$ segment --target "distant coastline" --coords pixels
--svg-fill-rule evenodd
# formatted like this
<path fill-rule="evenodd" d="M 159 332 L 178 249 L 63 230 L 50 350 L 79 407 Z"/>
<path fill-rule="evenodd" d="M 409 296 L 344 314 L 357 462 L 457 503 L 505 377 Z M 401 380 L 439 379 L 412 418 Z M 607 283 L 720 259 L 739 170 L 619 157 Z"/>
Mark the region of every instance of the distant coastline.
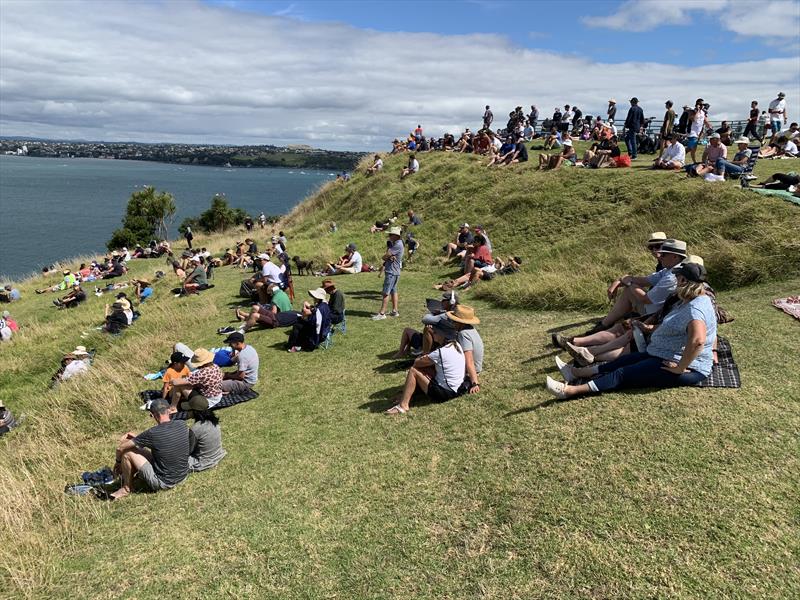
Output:
<path fill-rule="evenodd" d="M 153 144 L 134 142 L 102 142 L 45 140 L 29 138 L 1 138 L 0 143 L 0 154 L 44 158 L 87 158 L 143 161 L 190 165 L 238 168 L 249 167 L 277 167 L 330 169 L 336 171 L 352 170 L 365 153 L 316 149 L 303 145 L 282 147 L 269 145 L 249 145 L 243 146 L 157 143 Z"/>

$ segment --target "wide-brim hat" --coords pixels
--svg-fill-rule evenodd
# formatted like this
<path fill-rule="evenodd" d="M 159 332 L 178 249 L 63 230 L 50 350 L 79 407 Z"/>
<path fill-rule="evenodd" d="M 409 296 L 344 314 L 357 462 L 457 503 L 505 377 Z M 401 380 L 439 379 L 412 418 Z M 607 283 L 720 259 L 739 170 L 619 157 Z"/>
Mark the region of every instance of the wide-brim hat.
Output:
<path fill-rule="evenodd" d="M 121 299 L 114 303 L 121 305 L 122 309 L 125 310 L 129 310 L 131 309 L 131 305 L 129 301 L 125 298 L 121 298 Z"/>
<path fill-rule="evenodd" d="M 402 231 L 400 227 L 391 227 L 388 231 L 388 235 L 393 235 L 400 236 L 402 235 Z"/>
<path fill-rule="evenodd" d="M 665 232 L 658 231 L 650 234 L 650 237 L 647 242 L 647 246 L 654 245 L 660 245 L 668 239 Z"/>
<path fill-rule="evenodd" d="M 326 299 L 327 295 L 323 288 L 317 288 L 308 291 L 308 294 L 312 297 L 318 300 L 324 301 Z"/>
<path fill-rule="evenodd" d="M 672 239 L 668 239 L 663 242 L 659 250 L 660 253 L 669 253 L 681 256 L 685 258 L 687 255 L 687 245 L 684 241 Z"/>
<path fill-rule="evenodd" d="M 616 102 L 617 101 L 613 98 L 612 98 L 607 101 L 611 104 L 615 104 Z"/>
<path fill-rule="evenodd" d="M 64 269 L 62 272 L 63 275 L 70 275 L 71 273 L 72 272 L 68 269 Z"/>
<path fill-rule="evenodd" d="M 334 288 L 335 286 L 335 282 L 330 279 L 326 279 L 322 281 L 321 286 L 323 289 Z"/>
<path fill-rule="evenodd" d="M 704 266 L 700 264 L 687 262 L 683 262 L 679 265 L 671 270 L 676 275 L 680 275 L 689 281 L 696 283 L 704 283 L 707 279 L 707 272 Z"/>
<path fill-rule="evenodd" d="M 268 254 L 262 253 L 263 254 L 259 254 L 257 258 L 263 260 L 270 260 L 270 256 Z"/>
<path fill-rule="evenodd" d="M 742 136 L 738 138 L 735 141 L 736 144 L 744 144 L 749 145 L 750 141 L 750 139 L 746 136 Z"/>
<path fill-rule="evenodd" d="M 78 356 L 89 356 L 89 354 L 85 346 L 79 345 L 69 354 L 71 354 L 77 357 Z"/>
<path fill-rule="evenodd" d="M 209 364 L 213 362 L 214 358 L 214 354 L 208 350 L 204 348 L 198 348 L 194 350 L 194 355 L 192 359 L 192 364 L 196 367 L 201 367 Z"/>
<path fill-rule="evenodd" d="M 474 308 L 470 307 L 470 306 L 458 304 L 454 309 L 446 313 L 448 318 L 452 321 L 459 323 L 472 325 L 481 323 L 479 319 L 475 314 Z"/>
<path fill-rule="evenodd" d="M 704 260 L 701 256 L 695 255 L 690 255 L 682 262 L 687 263 L 692 263 L 704 266 Z"/>
<path fill-rule="evenodd" d="M 151 283 L 149 280 L 145 279 L 138 279 L 137 281 L 142 284 L 146 285 L 150 285 Z"/>

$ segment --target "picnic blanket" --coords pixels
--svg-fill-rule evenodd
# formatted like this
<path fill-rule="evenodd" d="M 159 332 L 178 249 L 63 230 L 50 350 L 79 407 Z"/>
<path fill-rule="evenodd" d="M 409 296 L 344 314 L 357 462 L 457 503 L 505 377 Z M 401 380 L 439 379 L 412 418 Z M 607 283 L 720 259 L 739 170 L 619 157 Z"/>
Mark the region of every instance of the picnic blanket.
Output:
<path fill-rule="evenodd" d="M 800 205 L 800 199 L 792 193 L 788 191 L 784 190 L 778 190 L 759 188 L 746 188 L 752 191 L 759 193 L 763 195 L 776 196 L 783 199 L 787 200 L 790 202 Z"/>
<path fill-rule="evenodd" d="M 791 296 L 786 298 L 776 299 L 772 301 L 773 306 L 794 317 L 800 320 L 800 296 Z"/>
<path fill-rule="evenodd" d="M 740 388 L 741 384 L 740 373 L 733 357 L 730 343 L 724 338 L 718 336 L 717 343 L 717 350 L 718 362 L 713 365 L 712 371 L 708 378 L 697 384 L 697 387 L 709 387 Z"/>
<path fill-rule="evenodd" d="M 255 390 L 251 390 L 241 393 L 232 393 L 223 395 L 221 401 L 211 408 L 212 411 L 217 411 L 221 409 L 226 408 L 255 399 L 260 395 Z M 175 414 L 174 419 L 188 420 L 189 416 L 189 411 L 179 411 Z"/>

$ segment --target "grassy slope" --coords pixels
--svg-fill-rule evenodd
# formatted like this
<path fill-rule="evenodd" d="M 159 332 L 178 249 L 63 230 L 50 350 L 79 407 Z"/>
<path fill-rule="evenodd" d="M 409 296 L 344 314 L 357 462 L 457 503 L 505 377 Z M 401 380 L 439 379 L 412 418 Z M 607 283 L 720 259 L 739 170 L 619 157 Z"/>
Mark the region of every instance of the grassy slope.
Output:
<path fill-rule="evenodd" d="M 15 312 L 28 329 L 3 349 L 0 390 L 9 405 L 28 416 L 24 427 L 1 441 L 0 487 L 2 595 L 148 597 L 170 593 L 184 597 L 231 596 L 389 598 L 684 596 L 793 596 L 800 592 L 796 516 L 800 382 L 788 365 L 797 348 L 797 323 L 769 306 L 769 299 L 799 290 L 799 265 L 791 257 L 800 213 L 790 204 L 657 173 L 654 187 L 644 173 L 531 173 L 527 167 L 485 174 L 466 157 L 425 155 L 420 176 L 397 185 L 394 178 L 400 159 L 390 159 L 381 176 L 328 189 L 295 212 L 289 223 L 293 254 L 331 256 L 350 239 L 360 243 L 369 261 L 377 255 L 384 238 L 364 233 L 368 223 L 396 208 L 417 207 L 426 221 L 420 231 L 424 256 L 403 275 L 400 319 L 376 323 L 366 320 L 377 304 L 379 281 L 373 274 L 339 279 L 348 297 L 349 333 L 329 351 L 289 357 L 280 347 L 286 332 L 264 330 L 249 337 L 262 356 L 261 398 L 222 413 L 228 457 L 216 471 L 194 476 L 175 491 L 108 506 L 86 499 L 64 498 L 60 488 L 83 470 L 109 462 L 115 438 L 123 431 L 149 425 L 136 406 L 135 391 L 149 387 L 139 375 L 158 366 L 173 341 L 211 345 L 220 340 L 212 331 L 227 320 L 240 275 L 235 270 L 219 269 L 216 288 L 198 298 L 172 299 L 164 282 L 138 325 L 111 344 L 90 329 L 102 312 L 101 298 L 66 314 L 47 309 L 51 297 L 31 295 L 32 280 Z M 683 234 L 708 261 L 720 289 L 761 276 L 765 283 L 721 292 L 721 301 L 737 318 L 721 332 L 732 340 L 746 386 L 741 390 L 694 390 L 620 394 L 550 405 L 541 387 L 544 374 L 554 371 L 546 330 L 599 314 L 603 279 L 619 271 L 650 266 L 639 241 L 648 231 L 660 229 Z M 449 272 L 431 260 L 440 241 L 462 218 L 487 224 L 498 252 L 524 255 L 528 272 L 481 286 L 468 301 L 478 308 L 489 353 L 481 396 L 413 410 L 408 418 L 390 419 L 377 414 L 402 382 L 403 370 L 387 358 L 402 327 L 416 325 L 431 282 Z M 51 393 L 44 390 L 60 354 L 80 342 L 99 348 L 93 375 Z M 135 263 L 138 275 L 161 267 L 158 262 Z M 304 276 L 296 280 L 301 294 L 319 280 Z M 331 218 L 342 226 L 337 235 L 321 235 Z M 699 215 L 692 226 L 684 215 L 688 205 Z M 229 240 L 206 240 L 219 249 Z"/>

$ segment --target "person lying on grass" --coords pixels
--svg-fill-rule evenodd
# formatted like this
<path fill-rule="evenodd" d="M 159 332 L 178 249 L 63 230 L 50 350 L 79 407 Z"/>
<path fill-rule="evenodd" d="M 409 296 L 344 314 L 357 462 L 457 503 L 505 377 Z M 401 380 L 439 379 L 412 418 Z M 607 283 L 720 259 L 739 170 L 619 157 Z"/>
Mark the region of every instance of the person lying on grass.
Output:
<path fill-rule="evenodd" d="M 549 154 L 543 153 L 539 155 L 539 170 L 552 170 L 557 169 L 564 164 L 568 163 L 573 166 L 577 163 L 577 155 L 571 140 L 564 140 L 561 154 Z"/>
<path fill-rule="evenodd" d="M 408 412 L 412 398 L 418 390 L 435 402 L 444 402 L 459 396 L 458 391 L 464 381 L 466 365 L 463 350 L 455 340 L 457 333 L 448 320 L 433 325 L 432 332 L 434 343 L 438 345 L 437 349 L 426 355 L 418 357 L 408 372 L 402 392 L 395 400 L 396 404 L 385 412 L 390 415 L 401 414 Z"/>
<path fill-rule="evenodd" d="M 76 282 L 68 294 L 59 299 L 53 300 L 53 304 L 60 309 L 69 308 L 73 308 L 86 300 L 87 296 L 80 284 Z"/>
<path fill-rule="evenodd" d="M 432 327 L 441 321 L 447 319 L 447 311 L 453 310 L 458 305 L 458 295 L 452 291 L 444 292 L 440 301 L 428 300 L 429 312 L 422 316 L 422 322 L 424 326 L 422 331 L 418 331 L 412 328 L 405 328 L 402 333 L 398 350 L 391 358 L 398 359 L 408 355 L 418 356 L 422 354 L 428 354 L 434 347 Z M 430 307 L 438 302 L 439 306 L 430 311 Z"/>
<path fill-rule="evenodd" d="M 177 412 L 179 404 L 182 400 L 189 400 L 192 396 L 199 395 L 204 397 L 207 401 L 208 408 L 213 408 L 222 398 L 222 388 L 223 374 L 220 368 L 214 362 L 215 355 L 205 348 L 198 348 L 193 352 L 192 363 L 195 370 L 185 377 L 179 377 L 172 380 L 173 387 L 171 395 L 170 411 Z"/>
<path fill-rule="evenodd" d="M 557 364 L 565 382 L 559 382 L 547 376 L 546 389 L 558 399 L 567 399 L 577 396 L 620 389 L 651 387 L 659 388 L 694 385 L 705 380 L 711 372 L 713 365 L 713 345 L 716 339 L 717 320 L 713 305 L 705 291 L 706 270 L 702 265 L 685 263 L 673 269 L 673 273 L 678 279 L 677 294 L 682 302 L 670 312 L 652 335 L 645 351 L 628 354 L 608 363 L 581 368 L 574 368 L 558 360 Z M 575 385 L 577 378 L 592 378 L 587 384 Z"/>
<path fill-rule="evenodd" d="M 660 309 L 666 299 L 675 291 L 677 283 L 672 269 L 687 257 L 686 248 L 686 243 L 680 240 L 668 239 L 661 244 L 658 253 L 659 259 L 664 268 L 647 276 L 633 276 L 627 275 L 613 282 L 608 290 L 609 300 L 615 300 L 614 306 L 608 314 L 585 334 L 589 335 L 607 329 L 633 311 L 638 315 L 645 316 L 655 313 Z M 621 286 L 625 289 L 622 293 L 618 293 Z"/>
<path fill-rule="evenodd" d="M 374 223 L 370 228 L 370 233 L 382 232 L 387 229 L 395 223 L 399 219 L 399 214 L 397 210 L 394 210 L 389 218 L 383 220 L 379 220 Z"/>
<path fill-rule="evenodd" d="M 107 496 L 108 500 L 119 500 L 135 491 L 155 492 L 170 489 L 185 480 L 189 472 L 190 440 L 189 428 L 184 420 L 170 420 L 170 406 L 164 399 L 156 399 L 150 403 L 149 412 L 157 425 L 139 434 L 128 432 L 121 438 L 116 450 L 114 473 L 119 476 L 122 484 L 119 490 Z"/>
<path fill-rule="evenodd" d="M 798 147 L 795 142 L 789 139 L 785 135 L 781 135 L 776 141 L 770 143 L 766 148 L 762 148 L 759 153 L 759 157 L 764 158 L 778 158 L 785 157 L 789 158 L 798 156 Z"/>
<path fill-rule="evenodd" d="M 69 269 L 62 270 L 63 278 L 61 282 L 50 287 L 34 290 L 38 295 L 46 292 L 55 292 L 59 291 L 70 290 L 77 282 L 76 276 Z"/>
<path fill-rule="evenodd" d="M 77 346 L 73 351 L 64 355 L 61 362 L 61 366 L 51 379 L 51 387 L 61 382 L 68 380 L 74 377 L 88 372 L 91 362 L 91 356 L 84 346 Z"/>

